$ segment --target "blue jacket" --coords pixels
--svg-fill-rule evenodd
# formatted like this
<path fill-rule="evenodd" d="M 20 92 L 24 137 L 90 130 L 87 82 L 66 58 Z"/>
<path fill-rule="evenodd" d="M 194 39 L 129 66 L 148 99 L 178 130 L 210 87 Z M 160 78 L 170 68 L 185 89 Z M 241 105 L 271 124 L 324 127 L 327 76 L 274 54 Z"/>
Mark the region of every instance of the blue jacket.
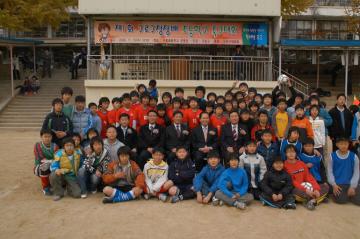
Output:
<path fill-rule="evenodd" d="M 171 163 L 169 167 L 168 178 L 170 180 L 172 180 L 175 185 L 180 187 L 185 186 L 192 185 L 193 180 L 195 175 L 195 166 L 191 159 L 187 158 L 188 159 L 182 160 L 177 159 Z"/>
<path fill-rule="evenodd" d="M 279 146 L 277 142 L 271 143 L 271 144 L 269 148 L 265 146 L 263 142 L 261 142 L 258 147 L 257 149 L 257 153 L 259 153 L 264 159 L 266 163 L 267 167 L 268 171 L 269 170 L 272 168 L 272 164 L 274 160 L 278 155 L 279 157 Z"/>
<path fill-rule="evenodd" d="M 320 108 L 319 117 L 323 119 L 324 120 L 326 136 L 328 135 L 328 127 L 330 127 L 332 125 L 333 121 L 332 117 L 330 115 L 326 109 L 322 108 Z M 306 116 L 310 116 L 310 111 L 308 110 L 306 110 L 305 114 Z"/>
<path fill-rule="evenodd" d="M 92 126 L 92 118 L 89 112 L 86 110 L 80 111 L 82 112 L 77 111 L 75 107 L 74 108 L 71 120 L 72 120 L 73 126 L 73 131 L 74 133 L 78 133 L 83 136 L 85 136 L 87 132 Z"/>
<path fill-rule="evenodd" d="M 354 141 L 359 140 L 360 134 L 360 123 L 359 125 L 360 117 L 360 112 L 356 112 L 356 115 L 355 113 L 352 126 L 351 135 L 351 140 Z"/>
<path fill-rule="evenodd" d="M 249 184 L 247 175 L 244 169 L 240 168 L 227 168 L 222 174 L 219 180 L 218 187 L 220 191 L 221 191 L 227 196 L 231 198 L 234 194 L 238 193 L 241 196 L 245 195 L 247 192 Z M 231 187 L 227 186 L 231 185 Z"/>
<path fill-rule="evenodd" d="M 206 182 L 209 187 L 209 191 L 213 193 L 217 190 L 219 180 L 221 175 L 225 169 L 222 165 L 220 165 L 220 164 L 215 167 L 217 168 L 211 168 L 211 166 L 207 165 L 203 168 L 199 174 L 195 177 L 193 183 L 195 192 L 200 192 L 204 182 L 205 184 Z"/>
<path fill-rule="evenodd" d="M 310 155 L 309 155 L 305 153 L 301 153 L 298 158 L 305 163 L 305 164 L 310 163 L 313 165 L 309 170 L 312 175 L 316 180 L 318 182 L 322 182 L 323 180 L 323 174 L 325 174 L 321 171 L 325 170 L 321 168 L 322 164 L 321 162 L 322 160 L 322 156 Z"/>
<path fill-rule="evenodd" d="M 286 157 L 285 150 L 288 145 L 291 144 L 295 146 L 297 155 L 299 155 L 302 151 L 302 144 L 299 140 L 293 143 L 288 141 L 288 139 L 284 139 L 281 141 L 280 150 L 280 155 L 282 159 L 282 160 L 286 160 Z"/>

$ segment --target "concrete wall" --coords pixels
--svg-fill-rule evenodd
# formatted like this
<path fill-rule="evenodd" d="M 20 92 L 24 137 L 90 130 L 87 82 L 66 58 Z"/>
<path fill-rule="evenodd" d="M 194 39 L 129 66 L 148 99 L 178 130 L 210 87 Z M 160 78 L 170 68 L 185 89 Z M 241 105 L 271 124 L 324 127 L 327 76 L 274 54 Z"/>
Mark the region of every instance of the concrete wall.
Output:
<path fill-rule="evenodd" d="M 182 1 L 174 0 L 104 0 L 100 1 L 96 0 L 79 0 L 79 13 L 82 14 L 160 14 L 183 14 L 210 15 L 226 15 L 249 16 L 280 16 L 280 4 L 281 0 L 199 0 L 180 0 Z"/>
<path fill-rule="evenodd" d="M 126 80 L 85 80 L 85 84 L 86 98 L 87 104 L 90 102 L 94 102 L 98 103 L 99 98 L 105 96 L 111 99 L 114 97 L 118 97 L 127 92 L 133 91 L 136 84 L 143 84 L 148 85 L 148 81 Z M 178 80 L 158 80 L 157 84 L 160 96 L 164 92 L 168 91 L 174 94 L 174 89 L 177 87 L 183 87 L 185 91 L 185 96 L 190 96 L 194 95 L 194 91 L 196 86 L 202 85 L 206 87 L 207 92 L 214 92 L 219 95 L 224 95 L 226 91 L 230 89 L 234 81 L 226 81 L 206 80 L 202 81 Z M 254 87 L 261 93 L 270 93 L 277 83 L 276 81 L 251 81 L 246 83 L 248 83 L 249 87 Z"/>

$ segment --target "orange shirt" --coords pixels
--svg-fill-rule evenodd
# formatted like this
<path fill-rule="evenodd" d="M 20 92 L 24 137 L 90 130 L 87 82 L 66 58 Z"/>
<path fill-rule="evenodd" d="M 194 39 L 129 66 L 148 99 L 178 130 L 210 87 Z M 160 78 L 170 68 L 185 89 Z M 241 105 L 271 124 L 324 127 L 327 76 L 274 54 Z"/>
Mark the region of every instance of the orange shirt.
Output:
<path fill-rule="evenodd" d="M 217 128 L 218 137 L 222 136 L 221 135 L 221 127 L 227 123 L 227 117 L 223 115 L 221 118 L 218 118 L 214 113 L 210 118 L 210 125 L 213 127 Z"/>
<path fill-rule="evenodd" d="M 312 138 L 314 138 L 314 134 L 313 131 L 312 126 L 308 118 L 306 117 L 302 118 L 304 119 L 300 119 L 294 118 L 292 121 L 292 126 L 295 126 L 301 129 L 305 129 L 306 131 L 306 136 Z"/>
<path fill-rule="evenodd" d="M 200 115 L 202 112 L 202 110 L 198 109 L 195 112 L 191 109 L 186 109 L 184 115 L 189 128 L 191 130 L 198 126 L 200 123 Z"/>
<path fill-rule="evenodd" d="M 152 109 L 148 106 L 145 110 L 142 105 L 140 105 L 135 109 L 136 125 L 137 129 L 139 130 L 141 126 L 148 124 L 148 112 Z"/>
<path fill-rule="evenodd" d="M 101 110 L 98 110 L 97 113 L 101 120 L 102 128 L 100 133 L 102 138 L 106 138 L 106 131 L 109 124 L 108 117 L 108 113 L 110 112 L 106 111 L 104 114 Z"/>

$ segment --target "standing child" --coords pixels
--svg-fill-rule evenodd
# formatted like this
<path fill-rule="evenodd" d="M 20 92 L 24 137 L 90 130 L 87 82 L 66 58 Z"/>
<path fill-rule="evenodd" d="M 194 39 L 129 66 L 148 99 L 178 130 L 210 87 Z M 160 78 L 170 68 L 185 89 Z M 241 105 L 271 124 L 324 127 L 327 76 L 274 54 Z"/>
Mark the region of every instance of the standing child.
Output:
<path fill-rule="evenodd" d="M 314 210 L 316 206 L 320 203 L 326 198 L 329 188 L 327 184 L 323 184 L 319 185 L 309 171 L 306 165 L 301 161 L 297 159 L 297 154 L 296 149 L 294 145 L 288 145 L 285 150 L 286 154 L 285 169 L 290 175 L 292 179 L 294 188 L 293 191 L 296 201 L 304 203 L 305 207 L 309 210 Z"/>
<path fill-rule="evenodd" d="M 295 108 L 295 112 L 296 116 L 292 121 L 292 126 L 294 126 L 298 127 L 300 136 L 300 142 L 304 142 L 306 138 L 313 138 L 314 136 L 312 126 L 309 120 L 305 115 L 304 107 L 301 105 L 296 105 Z"/>
<path fill-rule="evenodd" d="M 230 167 L 223 172 L 219 180 L 218 186 L 218 190 L 215 194 L 215 199 L 213 199 L 213 205 L 222 204 L 224 201 L 227 205 L 235 207 L 242 210 L 246 209 L 248 203 L 249 203 L 254 199 L 252 194 L 247 193 L 249 184 L 248 182 L 248 178 L 244 169 L 239 168 L 239 159 L 236 154 L 231 154 L 229 157 L 229 163 Z"/>
<path fill-rule="evenodd" d="M 260 196 L 260 200 L 266 205 L 276 208 L 296 209 L 295 199 L 292 193 L 293 187 L 292 180 L 290 176 L 284 169 L 284 162 L 280 157 L 276 157 L 274 161 L 270 170 L 266 172 L 262 181 L 260 185 L 262 192 Z"/>
<path fill-rule="evenodd" d="M 257 151 L 264 159 L 267 166 L 267 168 L 269 171 L 272 167 L 273 162 L 278 155 L 279 157 L 279 147 L 277 142 L 276 141 L 272 141 L 273 137 L 271 130 L 267 129 L 266 129 L 262 131 L 261 142 L 258 144 Z"/>
<path fill-rule="evenodd" d="M 99 101 L 99 108 L 97 112 L 98 115 L 101 120 L 101 132 L 99 132 L 101 136 L 103 139 L 106 138 L 106 131 L 109 124 L 108 117 L 108 113 L 109 113 L 108 109 L 110 102 L 109 98 L 105 97 L 101 97 Z"/>
<path fill-rule="evenodd" d="M 63 149 L 57 151 L 54 157 L 54 160 L 51 165 L 50 170 L 51 168 L 50 183 L 53 187 L 54 195 L 54 201 L 60 200 L 64 195 L 65 190 L 64 185 L 67 189 L 68 194 L 75 198 L 80 198 L 81 194 L 81 190 L 77 179 L 78 171 L 81 166 L 81 155 L 75 149 L 74 142 L 72 138 L 68 137 L 63 140 Z"/>
<path fill-rule="evenodd" d="M 198 99 L 194 97 L 191 97 L 189 101 L 190 108 L 186 110 L 185 111 L 184 117 L 185 117 L 190 131 L 196 127 L 200 124 L 200 115 L 202 112 L 202 110 L 198 108 Z"/>
<path fill-rule="evenodd" d="M 220 157 L 217 151 L 210 151 L 207 156 L 207 163 L 208 163 L 194 179 L 193 183 L 194 185 L 194 189 L 197 195 L 197 202 L 205 204 L 209 203 L 213 198 L 217 189 L 219 179 L 221 175 L 225 169 L 220 163 Z"/>
<path fill-rule="evenodd" d="M 179 146 L 176 151 L 176 157 L 174 161 L 170 165 L 168 178 L 172 181 L 174 185 L 169 190 L 169 194 L 171 197 L 171 203 L 176 203 L 182 200 L 191 199 L 195 197 L 195 193 L 193 190 L 193 179 L 195 175 L 195 166 L 190 157 L 185 147 Z"/>
<path fill-rule="evenodd" d="M 246 172 L 248 177 L 249 185 L 248 192 L 252 194 L 253 194 L 254 198 L 258 200 L 260 195 L 259 183 L 263 178 L 267 170 L 266 164 L 263 157 L 255 151 L 257 151 L 257 146 L 255 141 L 251 140 L 246 143 L 245 151 L 240 157 L 239 167 L 244 168 Z"/>
<path fill-rule="evenodd" d="M 286 158 L 285 149 L 286 149 L 288 145 L 294 145 L 296 149 L 296 153 L 299 155 L 302 151 L 302 144 L 299 140 L 300 132 L 299 134 L 299 129 L 296 127 L 290 127 L 288 131 L 288 135 L 286 140 L 286 138 L 281 141 L 280 150 L 280 155 L 283 160 L 287 159 Z"/>
<path fill-rule="evenodd" d="M 116 119 L 116 114 L 119 109 L 120 109 L 122 101 L 123 100 L 117 97 L 114 97 L 111 102 L 112 104 L 112 111 L 111 109 L 108 113 L 108 121 L 110 125 L 116 126 L 116 124 L 118 121 Z"/>
<path fill-rule="evenodd" d="M 272 136 L 272 141 L 275 142 L 276 140 L 276 138 L 272 128 L 269 122 L 269 119 L 268 112 L 264 110 L 260 110 L 258 113 L 258 117 L 257 122 L 251 131 L 251 138 L 252 140 L 261 141 L 262 132 L 266 129 L 268 129 L 272 132 L 273 138 Z"/>
<path fill-rule="evenodd" d="M 272 126 L 274 130 L 276 136 L 278 140 L 281 140 L 285 138 L 288 133 L 289 128 L 291 125 L 291 116 L 286 112 L 287 104 L 286 100 L 284 99 L 279 99 L 277 105 L 277 111 L 273 114 L 271 122 L 272 122 Z"/>
<path fill-rule="evenodd" d="M 73 110 L 74 108 L 72 104 L 70 104 L 70 101 L 73 94 L 73 92 L 72 88 L 68 87 L 63 87 L 61 91 L 61 100 L 62 100 L 64 105 L 63 106 L 62 112 L 68 117 L 71 119 L 72 117 Z"/>
<path fill-rule="evenodd" d="M 359 160 L 356 154 L 350 151 L 349 150 L 349 140 L 343 137 L 337 139 L 336 145 L 338 149 L 330 155 L 327 169 L 328 181 L 332 187 L 333 195 L 333 199 L 335 203 L 344 204 L 348 202 L 351 202 L 359 206 L 360 206 L 360 198 L 359 175 Z"/>
<path fill-rule="evenodd" d="M 154 148 L 152 155 L 152 159 L 151 159 L 145 164 L 144 169 L 145 180 L 146 186 L 144 190 L 144 197 L 147 201 L 151 197 L 156 197 L 160 200 L 164 202 L 168 199 L 166 194 L 173 185 L 172 181 L 168 180 L 168 164 L 164 160 L 164 156 L 165 156 L 163 148 Z"/>
<path fill-rule="evenodd" d="M 267 93 L 268 94 L 264 94 L 263 99 L 263 106 L 260 108 L 267 111 L 269 116 L 269 121 L 271 121 L 272 117 L 276 110 L 276 108 L 277 107 L 273 106 L 273 99 L 271 94 Z"/>
<path fill-rule="evenodd" d="M 126 146 L 122 146 L 118 151 L 118 159 L 110 163 L 106 172 L 102 176 L 103 181 L 106 186 L 103 190 L 105 196 L 102 203 L 115 203 L 133 200 L 141 195 L 145 187 L 145 178 L 143 173 L 139 167 L 134 161 L 130 160 L 130 155 L 131 149 Z"/>
<path fill-rule="evenodd" d="M 210 125 L 215 128 L 216 128 L 218 133 L 218 137 L 220 138 L 221 132 L 221 127 L 227 123 L 227 119 L 225 115 L 222 113 L 224 112 L 223 105 L 221 104 L 217 104 L 214 110 L 215 110 L 214 114 L 211 115 L 210 120 Z"/>
<path fill-rule="evenodd" d="M 34 149 L 35 161 L 34 170 L 34 174 L 41 179 L 42 188 L 44 195 L 48 196 L 52 195 L 50 188 L 50 183 L 49 179 L 50 173 L 50 166 L 54 159 L 54 155 L 58 148 L 56 144 L 51 142 L 52 140 L 52 131 L 48 129 L 44 129 L 40 131 L 41 141 L 35 144 Z"/>
<path fill-rule="evenodd" d="M 102 129 L 102 122 L 100 118 L 97 113 L 97 107 L 96 103 L 92 102 L 88 104 L 88 107 L 90 112 L 92 123 L 92 128 L 96 129 L 97 133 L 100 134 Z"/>
<path fill-rule="evenodd" d="M 116 122 L 118 127 L 120 123 L 120 116 L 123 114 L 127 114 L 129 117 L 129 124 L 128 126 L 134 129 L 136 129 L 136 125 L 135 112 L 132 108 L 131 105 L 131 101 L 130 94 L 126 93 L 124 93 L 122 97 L 122 107 L 118 109 L 118 110 L 116 113 Z"/>
<path fill-rule="evenodd" d="M 149 84 L 147 90 L 149 93 L 150 97 L 158 98 L 158 90 L 156 86 L 157 86 L 157 84 L 156 80 L 153 79 L 149 81 Z"/>
<path fill-rule="evenodd" d="M 323 119 L 319 117 L 320 108 L 316 105 L 312 105 L 311 107 L 310 105 L 310 113 L 309 120 L 312 126 L 313 131 L 314 135 L 314 147 L 322 156 L 323 154 L 323 149 L 326 143 L 326 132 L 325 123 Z"/>
<path fill-rule="evenodd" d="M 149 96 L 147 93 L 145 93 L 140 96 L 140 100 L 141 104 L 136 107 L 134 111 L 135 111 L 136 125 L 137 130 L 139 133 L 140 128 L 145 125 L 148 124 L 148 112 L 151 110 L 149 106 L 150 97 Z"/>

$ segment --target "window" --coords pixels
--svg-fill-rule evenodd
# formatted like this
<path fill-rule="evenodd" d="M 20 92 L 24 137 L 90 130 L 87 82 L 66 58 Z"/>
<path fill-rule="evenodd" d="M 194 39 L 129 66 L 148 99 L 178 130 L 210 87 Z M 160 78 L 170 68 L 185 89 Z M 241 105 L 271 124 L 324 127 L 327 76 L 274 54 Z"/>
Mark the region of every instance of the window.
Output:
<path fill-rule="evenodd" d="M 281 34 L 282 38 L 287 39 L 311 39 L 312 37 L 312 22 L 310 21 L 296 20 L 291 20 L 287 21 L 284 21 L 282 25 L 282 29 Z"/>
<path fill-rule="evenodd" d="M 317 35 L 317 39 L 326 40 L 351 40 L 353 36 L 349 33 L 348 28 L 347 22 L 341 21 L 317 21 L 317 32 L 316 30 Z"/>
<path fill-rule="evenodd" d="M 81 18 L 72 18 L 69 22 L 65 22 L 61 23 L 59 27 L 55 32 L 54 37 L 59 38 L 84 38 L 85 36 L 85 21 Z"/>

